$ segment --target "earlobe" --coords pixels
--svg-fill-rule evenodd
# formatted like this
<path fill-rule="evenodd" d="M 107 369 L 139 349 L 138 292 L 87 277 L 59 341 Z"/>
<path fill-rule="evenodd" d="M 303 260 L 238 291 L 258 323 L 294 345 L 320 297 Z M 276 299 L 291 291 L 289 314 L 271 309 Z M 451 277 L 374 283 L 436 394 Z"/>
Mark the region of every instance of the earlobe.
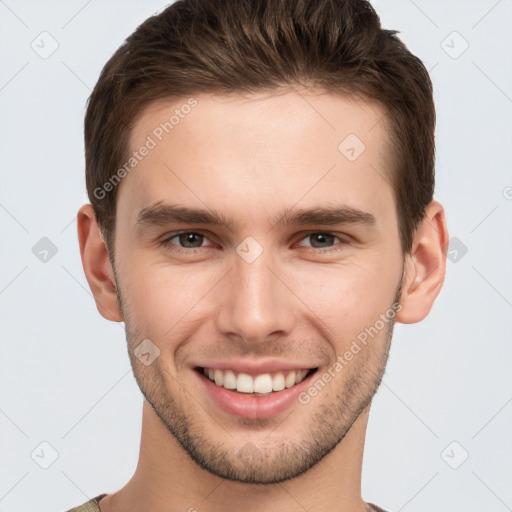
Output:
<path fill-rule="evenodd" d="M 444 279 L 446 267 L 446 260 L 448 244 L 448 233 L 444 209 L 441 204 L 433 200 L 426 209 L 424 218 L 415 233 L 411 252 L 406 259 L 406 269 L 402 293 L 400 301 L 402 308 L 396 317 L 397 322 L 404 323 L 415 323 L 424 319 L 430 311 L 436 298 L 440 292 Z"/>
<path fill-rule="evenodd" d="M 123 317 L 119 307 L 116 291 L 114 274 L 106 246 L 97 223 L 95 214 L 91 204 L 85 204 L 79 209 L 77 217 L 77 229 L 82 263 L 87 280 L 94 297 L 98 311 L 105 319 L 117 322 L 123 321 Z"/>

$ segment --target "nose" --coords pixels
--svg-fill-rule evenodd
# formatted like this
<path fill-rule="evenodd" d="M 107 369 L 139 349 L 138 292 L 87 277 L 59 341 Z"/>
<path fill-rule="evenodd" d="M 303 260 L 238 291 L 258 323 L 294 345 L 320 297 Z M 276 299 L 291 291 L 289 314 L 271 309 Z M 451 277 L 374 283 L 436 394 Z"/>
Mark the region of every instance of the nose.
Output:
<path fill-rule="evenodd" d="M 260 344 L 268 340 L 272 336 L 286 336 L 292 331 L 296 321 L 296 314 L 293 307 L 298 307 L 293 293 L 287 286 L 285 277 L 266 250 L 261 255 L 254 261 L 250 263 L 235 255 L 232 269 L 223 281 L 220 300 L 221 305 L 216 316 L 217 330 L 225 337 L 230 337 L 246 344 Z"/>

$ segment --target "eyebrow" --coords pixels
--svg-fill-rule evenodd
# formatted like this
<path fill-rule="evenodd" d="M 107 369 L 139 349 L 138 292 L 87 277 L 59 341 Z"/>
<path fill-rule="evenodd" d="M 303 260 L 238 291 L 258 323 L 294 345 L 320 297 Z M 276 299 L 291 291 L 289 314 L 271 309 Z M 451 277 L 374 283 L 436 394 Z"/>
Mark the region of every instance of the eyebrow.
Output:
<path fill-rule="evenodd" d="M 362 224 L 372 226 L 376 224 L 376 218 L 370 213 L 351 207 L 332 205 L 305 209 L 287 208 L 280 214 L 271 219 L 272 228 L 277 225 L 284 226 L 292 226 L 312 224 L 321 225 L 352 224 Z M 171 223 L 200 224 L 225 227 L 232 229 L 235 223 L 233 219 L 228 218 L 223 214 L 210 209 L 193 208 L 172 204 L 163 204 L 159 202 L 151 206 L 143 208 L 138 214 L 136 222 L 136 227 L 151 226 L 161 226 Z"/>

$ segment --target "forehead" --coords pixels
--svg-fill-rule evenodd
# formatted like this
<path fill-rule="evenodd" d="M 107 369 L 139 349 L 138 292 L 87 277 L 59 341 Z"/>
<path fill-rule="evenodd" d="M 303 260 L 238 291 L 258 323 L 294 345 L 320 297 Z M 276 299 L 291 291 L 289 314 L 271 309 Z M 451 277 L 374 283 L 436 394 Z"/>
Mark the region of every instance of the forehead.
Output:
<path fill-rule="evenodd" d="M 383 109 L 375 102 L 313 90 L 303 90 L 243 95 L 224 95 L 202 94 L 171 101 L 155 102 L 146 107 L 138 118 L 130 138 L 130 153 L 139 151 L 144 145 L 152 147 L 123 180 L 118 191 L 118 201 L 125 201 L 138 211 L 155 202 L 168 200 L 204 206 L 221 207 L 236 216 L 242 211 L 249 217 L 260 215 L 263 209 L 271 216 L 278 213 L 269 209 L 280 206 L 289 208 L 298 203 L 303 207 L 324 202 L 343 201 L 349 206 L 362 209 L 371 206 L 377 217 L 392 197 L 388 157 L 388 136 Z"/>

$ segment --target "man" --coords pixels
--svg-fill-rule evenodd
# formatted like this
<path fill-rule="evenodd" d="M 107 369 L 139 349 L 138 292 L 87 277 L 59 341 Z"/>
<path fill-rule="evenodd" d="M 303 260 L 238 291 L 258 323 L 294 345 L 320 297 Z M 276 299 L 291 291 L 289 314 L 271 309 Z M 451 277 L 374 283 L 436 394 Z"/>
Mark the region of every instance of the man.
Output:
<path fill-rule="evenodd" d="M 89 100 L 85 121 L 86 177 L 90 202 L 78 210 L 78 231 L 83 267 L 101 316 L 125 324 L 129 356 L 138 385 L 145 396 L 140 457 L 134 477 L 119 491 L 100 495 L 74 511 L 129 512 L 211 511 L 321 511 L 362 512 L 383 510 L 363 500 L 360 489 L 364 442 L 371 402 L 384 374 L 395 322 L 417 323 L 427 316 L 444 280 L 448 234 L 443 207 L 433 199 L 435 113 L 430 79 L 421 61 L 410 53 L 392 31 L 383 30 L 375 10 L 364 0 L 181 0 L 139 26 L 105 66 Z"/>

